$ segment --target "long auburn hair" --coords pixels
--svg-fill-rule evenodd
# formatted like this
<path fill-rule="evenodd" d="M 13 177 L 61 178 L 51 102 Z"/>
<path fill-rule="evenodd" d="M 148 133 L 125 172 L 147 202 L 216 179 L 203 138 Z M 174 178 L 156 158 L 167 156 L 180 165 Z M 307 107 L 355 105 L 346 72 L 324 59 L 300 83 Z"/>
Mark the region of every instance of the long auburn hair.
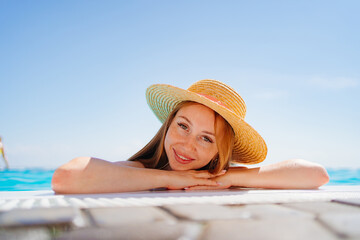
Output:
<path fill-rule="evenodd" d="M 185 101 L 178 104 L 170 114 L 154 137 L 150 141 L 147 145 L 127 160 L 130 161 L 140 161 L 146 168 L 163 169 L 168 166 L 168 159 L 164 147 L 165 137 L 170 125 L 178 112 L 182 107 L 188 106 L 197 103 L 190 101 Z M 231 161 L 234 142 L 234 131 L 224 118 L 214 111 L 215 115 L 215 121 L 214 125 L 216 142 L 218 150 L 218 154 L 205 166 L 198 170 L 208 170 L 212 173 L 218 173 L 224 169 L 228 169 Z"/>

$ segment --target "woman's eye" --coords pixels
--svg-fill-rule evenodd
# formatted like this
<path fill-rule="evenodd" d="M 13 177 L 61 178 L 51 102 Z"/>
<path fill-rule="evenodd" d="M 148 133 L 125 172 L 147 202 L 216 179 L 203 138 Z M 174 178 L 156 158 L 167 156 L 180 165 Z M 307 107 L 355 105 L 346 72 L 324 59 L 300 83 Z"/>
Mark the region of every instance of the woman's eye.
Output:
<path fill-rule="evenodd" d="M 178 126 L 185 130 L 189 129 L 188 128 L 185 124 L 179 123 L 178 122 Z"/>
<path fill-rule="evenodd" d="M 212 143 L 213 142 L 212 139 L 209 138 L 205 136 L 203 136 L 203 140 L 207 142 Z"/>

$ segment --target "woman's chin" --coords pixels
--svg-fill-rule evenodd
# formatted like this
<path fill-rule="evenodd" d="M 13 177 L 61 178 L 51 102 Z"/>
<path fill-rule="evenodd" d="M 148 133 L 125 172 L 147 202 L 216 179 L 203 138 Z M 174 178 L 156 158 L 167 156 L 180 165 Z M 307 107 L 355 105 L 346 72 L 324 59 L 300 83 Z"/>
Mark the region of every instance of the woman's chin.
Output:
<path fill-rule="evenodd" d="M 191 166 L 185 165 L 183 164 L 179 165 L 181 164 L 172 163 L 170 162 L 169 164 L 170 170 L 179 171 L 191 170 L 192 169 Z"/>

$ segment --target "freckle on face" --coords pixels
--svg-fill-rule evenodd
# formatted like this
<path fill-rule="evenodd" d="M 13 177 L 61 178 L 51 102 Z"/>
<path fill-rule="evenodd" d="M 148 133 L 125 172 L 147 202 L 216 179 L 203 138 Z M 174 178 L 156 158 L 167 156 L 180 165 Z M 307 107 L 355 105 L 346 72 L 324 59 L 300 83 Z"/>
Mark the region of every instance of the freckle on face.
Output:
<path fill-rule="evenodd" d="M 207 133 L 214 133 L 214 129 L 215 113 L 209 108 L 200 104 L 192 104 L 182 107 L 178 112 L 170 125 L 166 135 L 164 145 L 171 169 L 176 170 L 183 170 L 198 169 L 208 164 L 213 157 L 217 154 L 218 150 L 216 144 L 215 136 Z M 190 159 L 193 161 L 179 162 L 179 155 L 186 159 Z M 213 142 L 203 141 L 208 138 L 212 138 Z M 184 128 L 179 126 L 179 123 L 186 124 Z M 190 121 L 189 123 L 186 119 Z"/>

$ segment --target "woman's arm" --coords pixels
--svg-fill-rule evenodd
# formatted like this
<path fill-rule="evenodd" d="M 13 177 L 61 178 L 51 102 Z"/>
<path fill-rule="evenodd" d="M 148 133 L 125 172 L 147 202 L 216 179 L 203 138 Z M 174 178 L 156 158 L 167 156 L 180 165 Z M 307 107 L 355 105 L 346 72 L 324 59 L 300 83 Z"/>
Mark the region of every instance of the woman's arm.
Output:
<path fill-rule="evenodd" d="M 169 171 L 145 168 L 140 162 L 135 161 L 131 162 L 127 161 L 113 163 L 101 159 L 86 157 L 78 157 L 58 168 L 54 173 L 52 180 L 52 188 L 57 193 L 98 193 L 121 192 L 125 192 L 147 190 L 155 188 L 183 189 L 187 187 L 201 185 L 214 186 L 218 185 L 215 181 L 207 178 L 215 176 L 203 171 L 198 172 L 194 171 Z"/>
<path fill-rule="evenodd" d="M 189 188 L 190 190 L 203 189 L 215 189 L 228 188 L 232 186 L 255 188 L 291 189 L 312 189 L 317 188 L 325 184 L 329 181 L 329 177 L 324 167 L 318 164 L 299 159 L 298 158 L 264 166 L 254 168 L 240 167 L 231 167 L 225 175 L 214 178 L 220 185 L 218 187 L 202 186 L 197 186 Z"/>
<path fill-rule="evenodd" d="M 232 186 L 252 187 L 261 188 L 295 189 L 310 189 L 317 188 L 325 184 L 329 181 L 329 177 L 324 167 L 318 164 L 299 159 L 294 159 L 255 168 L 231 168 L 228 172 Z"/>

